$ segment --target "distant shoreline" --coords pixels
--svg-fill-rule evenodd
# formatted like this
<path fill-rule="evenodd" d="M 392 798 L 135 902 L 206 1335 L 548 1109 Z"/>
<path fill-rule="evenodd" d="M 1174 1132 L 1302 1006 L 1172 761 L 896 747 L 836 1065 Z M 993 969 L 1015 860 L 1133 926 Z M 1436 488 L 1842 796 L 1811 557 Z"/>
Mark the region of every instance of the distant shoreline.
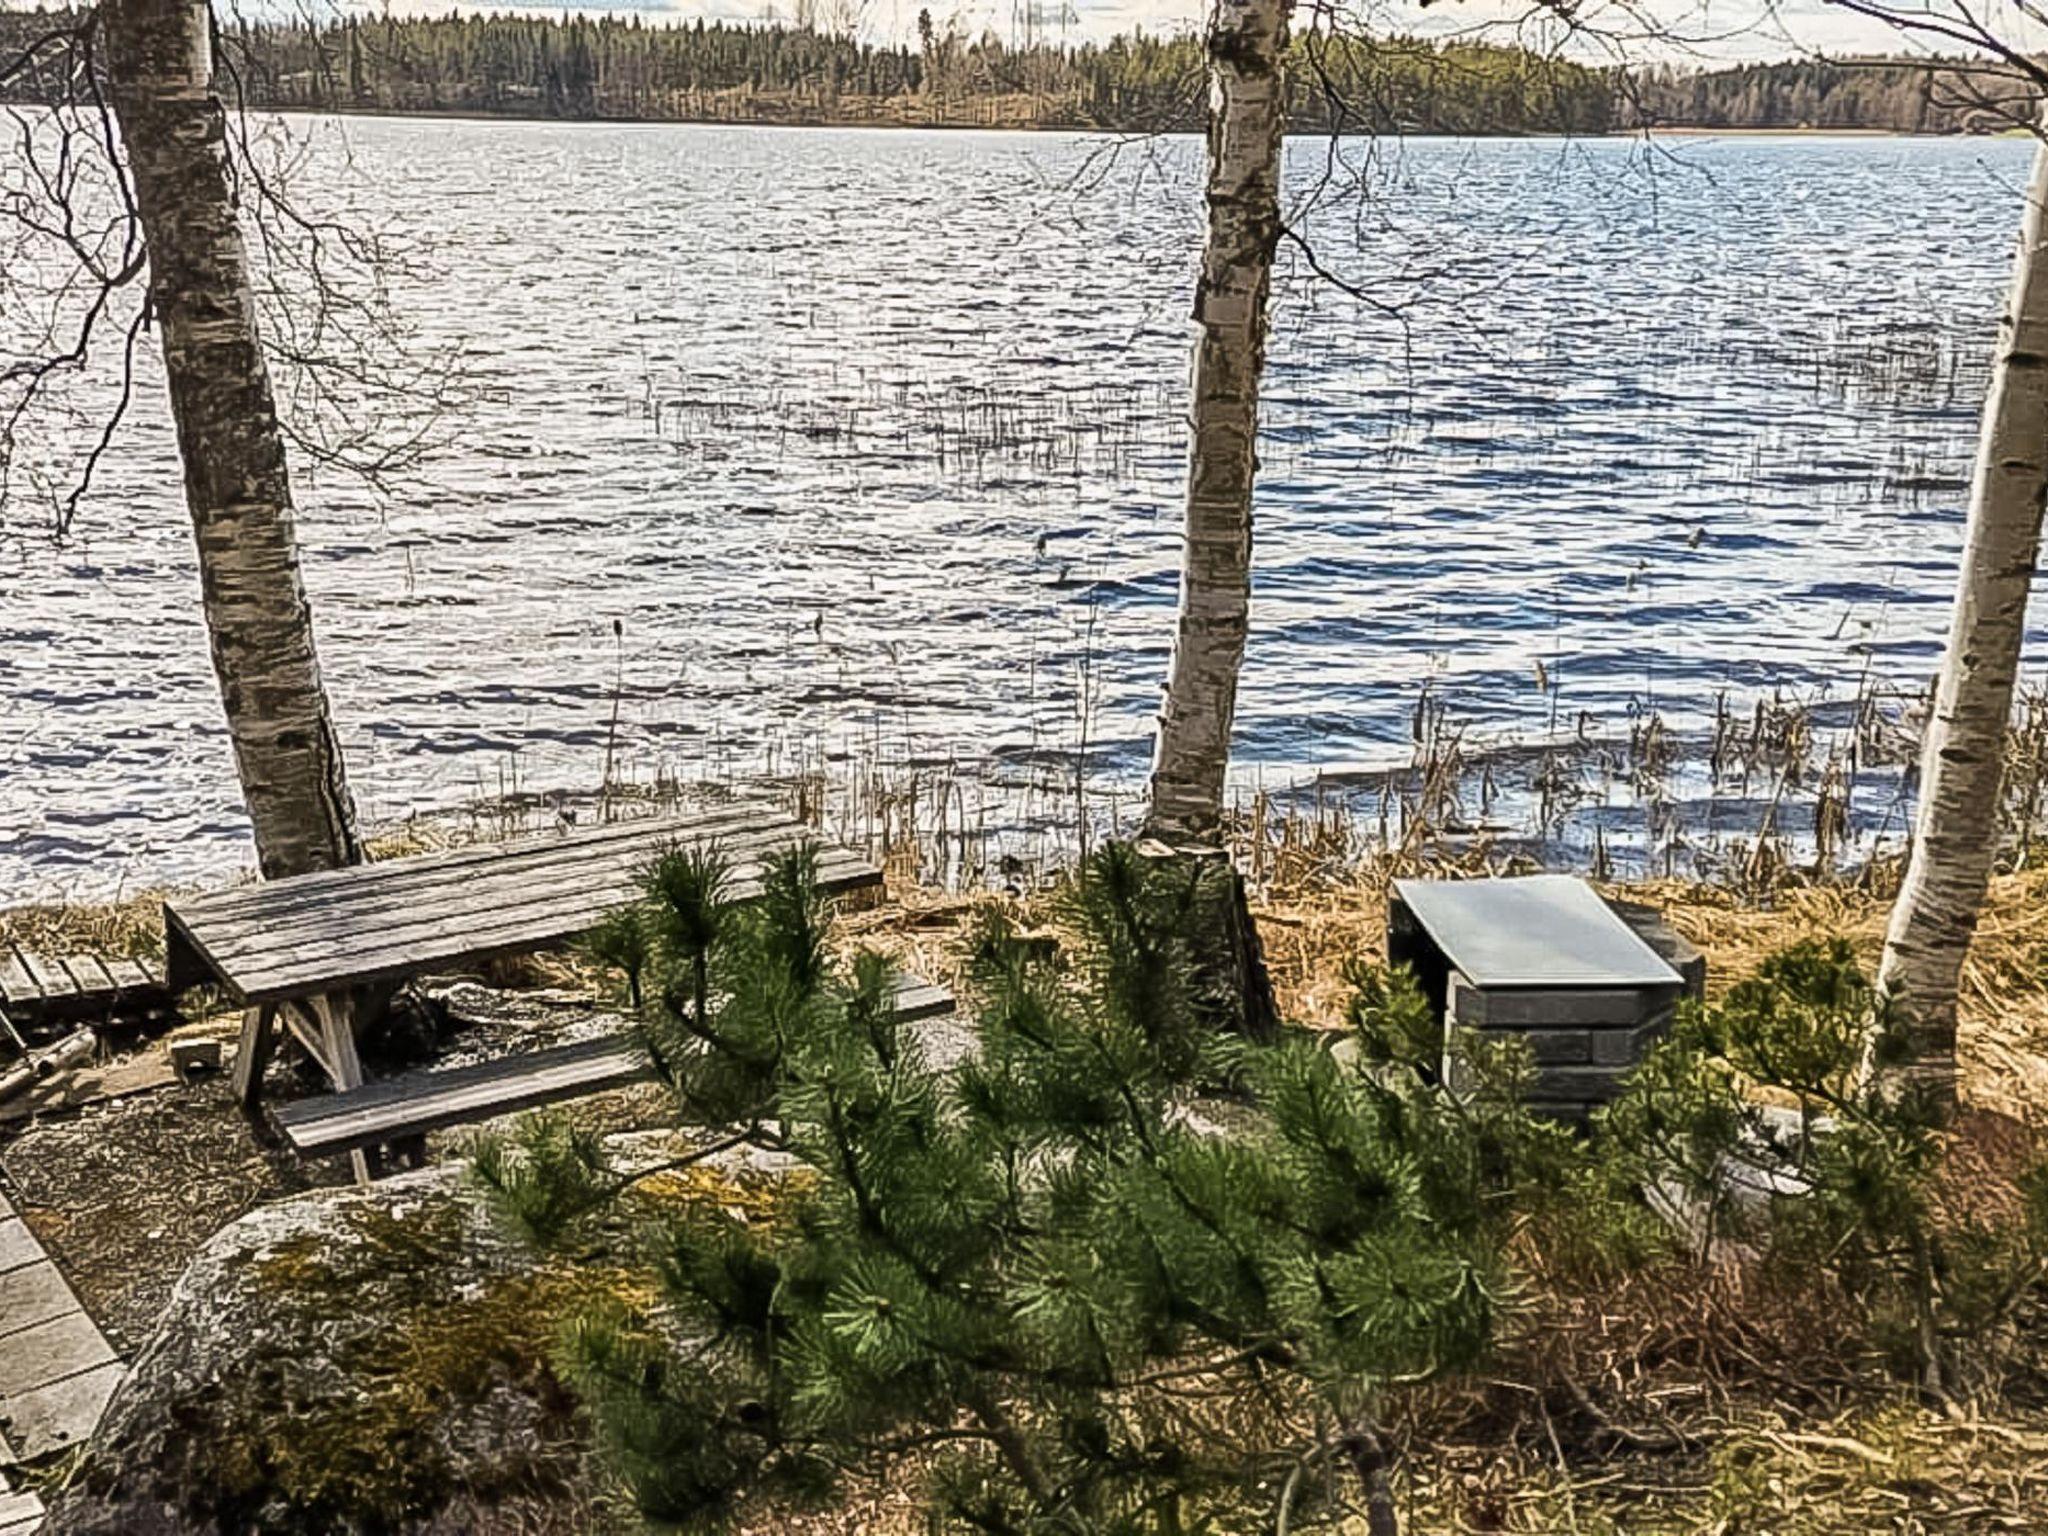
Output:
<path fill-rule="evenodd" d="M 777 117 L 586 115 L 569 116 L 534 112 L 481 112 L 468 108 L 288 107 L 252 108 L 276 116 L 453 122 L 541 124 L 564 127 L 698 127 L 897 132 L 1020 133 L 1136 139 L 1202 136 L 1199 127 L 1149 128 L 1030 120 L 978 122 L 957 118 L 922 120 L 854 116 L 832 117 Z M 1648 138 L 1735 138 L 1987 140 L 2026 136 L 2018 130 L 1995 134 L 1919 131 L 1880 127 L 1728 127 L 1697 125 L 1662 125 L 1651 128 L 1617 128 L 1594 132 L 1448 131 L 1422 128 L 1344 132 L 1336 137 L 1430 140 L 1475 139 L 1517 141 L 1552 139 L 1619 140 Z M 1289 128 L 1289 139 L 1321 139 L 1331 136 L 1320 128 Z"/>

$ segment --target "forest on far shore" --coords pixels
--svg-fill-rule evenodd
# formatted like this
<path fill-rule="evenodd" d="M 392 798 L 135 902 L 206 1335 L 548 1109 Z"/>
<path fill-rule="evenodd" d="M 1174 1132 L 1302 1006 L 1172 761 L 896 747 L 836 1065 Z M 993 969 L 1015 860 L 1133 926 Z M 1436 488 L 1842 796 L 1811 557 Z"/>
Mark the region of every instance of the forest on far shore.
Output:
<path fill-rule="evenodd" d="M 752 26 L 725 24 L 649 25 L 636 18 L 481 15 L 238 23 L 223 48 L 232 90 L 257 109 L 629 120 L 1050 128 L 1141 132 L 1198 131 L 1207 119 L 1201 38 L 1133 33 L 1098 45 L 939 32 L 924 12 L 916 44 L 873 45 L 813 24 Z M 1999 92 L 1971 76 L 1969 61 L 1794 61 L 1709 71 L 1599 69 L 1513 47 L 1470 41 L 1302 36 L 1295 42 L 1291 118 L 1297 130 L 1468 134 L 1599 133 L 1653 126 L 1722 129 L 1855 129 L 1918 133 L 1997 132 L 2024 103 L 1988 104 Z M 65 11 L 0 11 L 0 50 L 11 51 L 67 20 Z M 68 87 L 53 68 L 22 73 L 6 90 L 16 101 L 48 100 Z"/>

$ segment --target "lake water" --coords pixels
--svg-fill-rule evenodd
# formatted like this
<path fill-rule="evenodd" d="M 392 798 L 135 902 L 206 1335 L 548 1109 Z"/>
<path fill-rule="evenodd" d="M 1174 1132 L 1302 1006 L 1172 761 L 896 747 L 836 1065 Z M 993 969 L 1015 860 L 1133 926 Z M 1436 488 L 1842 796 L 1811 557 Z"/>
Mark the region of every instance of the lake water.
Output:
<path fill-rule="evenodd" d="M 1021 782 L 1085 740 L 1099 784 L 1139 781 L 1173 622 L 1190 299 L 1200 228 L 1198 142 L 1121 145 L 1051 136 L 370 121 L 303 124 L 302 203 L 356 209 L 419 250 L 392 293 L 424 352 L 459 349 L 466 396 L 440 452 L 387 498 L 337 474 L 301 472 L 301 528 L 325 667 L 364 812 L 379 819 L 499 791 L 596 782 L 618 710 L 616 757 L 636 775 L 723 773 L 799 756 L 930 760 Z M 1702 732 L 1719 694 L 1846 700 L 1866 675 L 1917 687 L 1939 654 L 1990 337 L 2017 223 L 2028 147 L 2020 142 L 1758 138 L 1673 144 L 1537 141 L 1290 146 L 1318 262 L 1366 290 L 1367 303 L 1317 279 L 1291 249 L 1277 301 L 1254 619 L 1237 743 L 1246 778 L 1276 785 L 1401 759 L 1424 690 L 1486 741 L 1566 729 L 1617 732 L 1652 707 L 1681 732 Z M 0 552 L 0 888 L 10 899 L 220 873 L 246 858 L 159 376 L 146 358 L 135 415 L 61 548 L 16 504 Z"/>

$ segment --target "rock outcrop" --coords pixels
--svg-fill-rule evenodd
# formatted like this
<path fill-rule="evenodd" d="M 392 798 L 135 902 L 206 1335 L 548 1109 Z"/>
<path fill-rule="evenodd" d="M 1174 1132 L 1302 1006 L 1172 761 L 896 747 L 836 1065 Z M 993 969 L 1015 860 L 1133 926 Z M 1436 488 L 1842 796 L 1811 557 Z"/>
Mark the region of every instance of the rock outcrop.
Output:
<path fill-rule="evenodd" d="M 75 1484 L 53 1503 L 51 1536 L 213 1536 L 225 1532 L 406 1533 L 588 1529 L 588 1499 L 575 1496 L 584 1460 L 573 1404 L 547 1363 L 559 1320 L 608 1275 L 604 1267 L 555 1268 L 503 1234 L 458 1165 L 425 1170 L 364 1189 L 332 1190 L 257 1209 L 218 1232 L 183 1275 L 160 1326 L 111 1402 Z"/>

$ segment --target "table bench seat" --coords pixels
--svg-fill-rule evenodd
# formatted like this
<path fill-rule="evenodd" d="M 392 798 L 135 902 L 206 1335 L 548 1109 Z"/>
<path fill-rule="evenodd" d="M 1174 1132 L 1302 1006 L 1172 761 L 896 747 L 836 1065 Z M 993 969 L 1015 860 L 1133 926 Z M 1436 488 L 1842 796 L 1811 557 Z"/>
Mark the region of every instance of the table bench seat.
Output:
<path fill-rule="evenodd" d="M 315 1157 L 402 1143 L 433 1132 L 627 1086 L 651 1076 L 651 1063 L 639 1040 L 630 1034 L 612 1034 L 463 1067 L 406 1074 L 335 1093 L 306 1098 L 275 1110 L 273 1118 L 288 1143 L 302 1156 Z M 910 975 L 897 977 L 893 1013 L 906 1023 L 950 1014 L 955 1004 L 949 992 Z"/>

